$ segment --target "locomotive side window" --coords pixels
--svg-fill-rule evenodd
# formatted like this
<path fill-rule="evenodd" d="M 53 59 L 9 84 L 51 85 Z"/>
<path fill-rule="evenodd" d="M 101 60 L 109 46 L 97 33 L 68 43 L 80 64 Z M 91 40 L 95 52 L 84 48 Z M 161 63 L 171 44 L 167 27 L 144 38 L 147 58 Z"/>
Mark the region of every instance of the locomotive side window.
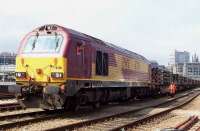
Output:
<path fill-rule="evenodd" d="M 96 54 L 96 75 L 98 75 L 107 76 L 108 74 L 108 53 L 102 53 L 101 51 L 97 51 Z"/>
<path fill-rule="evenodd" d="M 102 52 L 101 51 L 97 51 L 96 54 L 96 75 L 102 75 Z"/>
<path fill-rule="evenodd" d="M 103 75 L 107 76 L 108 74 L 108 53 L 103 53 Z"/>

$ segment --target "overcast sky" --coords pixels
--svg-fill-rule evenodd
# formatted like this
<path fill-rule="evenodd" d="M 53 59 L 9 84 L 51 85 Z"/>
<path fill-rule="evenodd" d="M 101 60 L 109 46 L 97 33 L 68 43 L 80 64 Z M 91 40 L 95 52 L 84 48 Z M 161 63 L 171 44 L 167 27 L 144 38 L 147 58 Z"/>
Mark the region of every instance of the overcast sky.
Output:
<path fill-rule="evenodd" d="M 195 51 L 200 56 L 200 0 L 51 0 L 6 0 L 1 2 L 0 7 L 0 51 L 16 51 L 20 41 L 24 36 L 27 33 L 33 29 L 44 24 L 57 24 L 83 32 L 106 41 L 120 46 L 140 54 L 151 60 L 156 60 L 161 64 L 167 65 L 169 61 L 169 54 L 176 49 L 189 51 L 192 55 Z"/>

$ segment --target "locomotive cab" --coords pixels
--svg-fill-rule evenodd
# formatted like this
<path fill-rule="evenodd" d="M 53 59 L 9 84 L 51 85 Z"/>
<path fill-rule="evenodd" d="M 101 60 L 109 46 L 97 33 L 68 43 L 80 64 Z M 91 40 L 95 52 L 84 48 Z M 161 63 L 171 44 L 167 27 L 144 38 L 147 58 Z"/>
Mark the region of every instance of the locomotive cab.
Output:
<path fill-rule="evenodd" d="M 56 26 L 52 25 L 47 25 L 35 30 L 27 35 L 22 41 L 16 59 L 16 86 L 9 87 L 9 91 L 16 93 L 18 98 L 29 99 L 28 97 L 31 95 L 41 95 L 41 97 L 45 97 L 44 94 L 46 91 L 46 94 L 58 94 L 60 86 L 65 82 L 66 78 L 66 59 L 63 55 L 67 44 L 67 34 L 60 28 Z M 39 103 L 32 104 L 37 107 Z"/>
<path fill-rule="evenodd" d="M 24 81 L 22 82 L 35 81 L 41 83 L 53 83 L 55 79 L 62 81 L 65 75 L 64 74 L 65 62 L 63 58 L 59 53 L 60 50 L 63 43 L 63 36 L 59 35 L 58 36 L 50 35 L 44 35 L 40 36 L 31 36 L 28 40 L 24 47 L 22 48 L 22 52 L 17 56 L 16 60 L 17 64 L 16 71 L 16 81 L 19 82 Z"/>

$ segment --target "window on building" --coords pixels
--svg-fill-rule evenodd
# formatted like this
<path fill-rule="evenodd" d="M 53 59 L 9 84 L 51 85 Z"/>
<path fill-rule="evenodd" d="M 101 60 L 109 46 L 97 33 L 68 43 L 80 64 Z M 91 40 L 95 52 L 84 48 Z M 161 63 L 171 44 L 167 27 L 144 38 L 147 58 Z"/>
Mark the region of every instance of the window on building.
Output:
<path fill-rule="evenodd" d="M 179 73 L 183 72 L 183 67 L 179 66 L 178 67 L 178 72 L 181 72 Z"/>
<path fill-rule="evenodd" d="M 192 73 L 192 68 L 188 67 L 188 72 L 191 73 Z"/>
<path fill-rule="evenodd" d="M 197 75 L 198 75 L 198 68 L 195 67 L 194 69 L 194 73 L 192 74 Z"/>
<path fill-rule="evenodd" d="M 5 56 L 0 56 L 0 65 L 6 65 L 15 64 L 15 57 Z"/>
<path fill-rule="evenodd" d="M 108 74 L 108 53 L 102 53 L 101 51 L 97 51 L 96 54 L 96 75 L 100 75 L 107 76 Z"/>

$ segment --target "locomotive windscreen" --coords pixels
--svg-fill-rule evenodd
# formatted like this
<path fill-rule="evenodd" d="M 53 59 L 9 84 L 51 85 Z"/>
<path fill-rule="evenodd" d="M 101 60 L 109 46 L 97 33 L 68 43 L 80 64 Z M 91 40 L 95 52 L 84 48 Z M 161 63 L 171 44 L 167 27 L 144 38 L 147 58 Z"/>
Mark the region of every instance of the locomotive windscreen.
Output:
<path fill-rule="evenodd" d="M 61 35 L 40 35 L 38 36 L 32 36 L 28 39 L 26 44 L 25 45 L 23 52 L 24 53 L 56 53 L 60 51 L 61 46 L 63 42 L 63 36 Z"/>

